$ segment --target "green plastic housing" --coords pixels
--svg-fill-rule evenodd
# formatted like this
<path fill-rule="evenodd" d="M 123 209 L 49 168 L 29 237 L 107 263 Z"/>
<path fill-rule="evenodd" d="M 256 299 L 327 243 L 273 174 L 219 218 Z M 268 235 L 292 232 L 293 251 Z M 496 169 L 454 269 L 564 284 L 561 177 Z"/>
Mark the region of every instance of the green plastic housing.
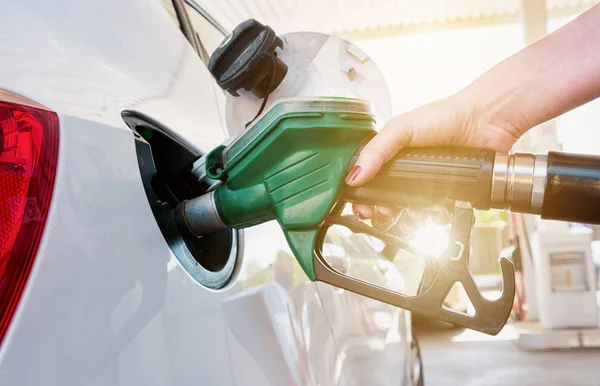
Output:
<path fill-rule="evenodd" d="M 370 105 L 362 100 L 343 98 L 319 98 L 308 100 L 301 99 L 282 101 L 273 107 L 239 137 L 228 146 L 215 148 L 207 157 L 207 173 L 209 177 L 225 181 L 215 192 L 217 207 L 225 223 L 232 228 L 245 228 L 276 219 L 282 228 L 289 245 L 302 268 L 311 280 L 316 280 L 313 259 L 316 237 L 324 221 L 339 198 L 349 160 L 364 140 L 375 134 L 375 123 Z"/>

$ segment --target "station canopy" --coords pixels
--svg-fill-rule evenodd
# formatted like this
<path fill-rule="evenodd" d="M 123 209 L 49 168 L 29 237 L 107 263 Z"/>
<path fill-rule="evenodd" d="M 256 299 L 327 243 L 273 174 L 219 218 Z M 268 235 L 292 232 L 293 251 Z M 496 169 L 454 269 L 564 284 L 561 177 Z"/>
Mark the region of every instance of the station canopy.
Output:
<path fill-rule="evenodd" d="M 523 1 L 532 0 L 187 0 L 194 1 L 209 13 L 224 27 L 229 30 L 245 19 L 254 18 L 270 26 L 279 33 L 303 30 L 317 31 L 342 35 L 368 33 L 400 33 L 423 27 L 447 27 L 472 24 L 512 22 L 518 20 Z M 599 1 L 597 0 L 547 0 L 546 5 L 549 16 L 562 16 L 581 12 Z"/>

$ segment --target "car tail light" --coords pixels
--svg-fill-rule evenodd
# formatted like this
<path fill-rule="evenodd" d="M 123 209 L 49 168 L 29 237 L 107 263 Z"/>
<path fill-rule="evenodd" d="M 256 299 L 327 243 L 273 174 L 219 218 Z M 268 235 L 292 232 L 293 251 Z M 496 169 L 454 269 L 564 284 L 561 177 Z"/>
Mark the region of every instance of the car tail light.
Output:
<path fill-rule="evenodd" d="M 13 315 L 27 279 L 40 242 L 48 212 L 56 170 L 58 147 L 58 120 L 57 115 L 32 102 L 0 90 L 0 343 Z"/>

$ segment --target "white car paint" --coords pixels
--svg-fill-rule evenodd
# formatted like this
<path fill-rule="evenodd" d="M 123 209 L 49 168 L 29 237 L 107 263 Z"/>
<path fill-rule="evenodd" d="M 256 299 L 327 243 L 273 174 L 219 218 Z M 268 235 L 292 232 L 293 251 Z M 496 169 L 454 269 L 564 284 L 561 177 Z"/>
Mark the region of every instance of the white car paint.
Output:
<path fill-rule="evenodd" d="M 0 88 L 34 100 L 59 114 L 60 144 L 58 167 L 52 203 L 42 242 L 16 313 L 0 348 L 0 385 L 259 385 L 404 384 L 409 365 L 405 360 L 410 341 L 410 328 L 405 311 L 387 309 L 396 319 L 394 344 L 388 344 L 390 331 L 355 330 L 349 334 L 343 320 L 363 318 L 358 308 L 333 309 L 338 304 L 360 304 L 362 297 L 305 280 L 291 288 L 272 278 L 277 250 L 287 251 L 286 265 L 298 268 L 274 223 L 246 230 L 245 261 L 241 264 L 238 281 L 225 290 L 213 291 L 203 288 L 184 272 L 166 243 L 153 216 L 141 182 L 133 134 L 120 116 L 123 109 L 142 113 L 177 132 L 205 151 L 226 139 L 212 78 L 201 60 L 158 0 L 119 0 L 55 1 L 12 0 L 0 2 Z M 262 283 L 251 282 L 259 271 L 269 279 Z M 371 361 L 350 361 L 350 351 Z"/>

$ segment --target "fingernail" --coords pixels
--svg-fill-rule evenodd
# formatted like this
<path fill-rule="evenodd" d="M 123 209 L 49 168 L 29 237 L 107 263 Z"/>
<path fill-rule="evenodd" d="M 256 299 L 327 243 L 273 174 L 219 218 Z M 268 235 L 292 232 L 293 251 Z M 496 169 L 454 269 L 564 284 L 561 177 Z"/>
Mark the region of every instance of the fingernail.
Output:
<path fill-rule="evenodd" d="M 361 168 L 359 165 L 355 165 L 352 170 L 348 175 L 346 178 L 346 183 L 354 182 L 355 180 L 358 176 L 360 174 Z"/>

